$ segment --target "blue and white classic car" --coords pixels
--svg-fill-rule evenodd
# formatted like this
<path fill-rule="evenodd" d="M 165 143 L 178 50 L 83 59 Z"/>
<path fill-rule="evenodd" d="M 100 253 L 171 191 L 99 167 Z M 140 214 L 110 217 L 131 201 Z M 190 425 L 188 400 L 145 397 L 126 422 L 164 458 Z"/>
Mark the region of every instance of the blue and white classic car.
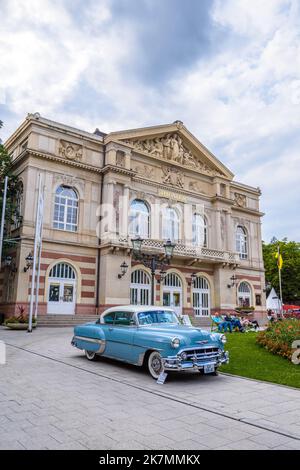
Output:
<path fill-rule="evenodd" d="M 140 366 L 145 366 L 153 378 L 157 379 L 162 372 L 171 371 L 197 370 L 204 374 L 216 374 L 217 369 L 220 365 L 229 361 L 228 353 L 224 350 L 225 334 L 211 333 L 196 327 L 181 324 L 178 317 L 172 309 L 161 307 L 121 306 L 107 309 L 96 322 L 77 326 L 74 329 L 74 336 L 72 340 L 72 345 L 84 351 L 87 359 L 94 360 L 97 355 L 115 359 Z"/>

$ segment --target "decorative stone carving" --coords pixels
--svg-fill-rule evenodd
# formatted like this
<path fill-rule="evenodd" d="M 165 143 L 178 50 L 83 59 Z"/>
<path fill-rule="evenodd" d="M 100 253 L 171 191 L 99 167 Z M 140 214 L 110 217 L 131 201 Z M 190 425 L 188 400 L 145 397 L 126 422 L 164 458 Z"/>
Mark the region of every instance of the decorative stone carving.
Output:
<path fill-rule="evenodd" d="M 154 176 L 154 168 L 152 168 L 146 165 L 137 165 L 132 169 L 135 171 L 142 177 L 145 178 L 152 180 L 153 180 Z"/>
<path fill-rule="evenodd" d="M 240 207 L 246 207 L 247 204 L 246 197 L 245 195 L 238 193 L 234 193 L 234 201 L 235 205 L 239 206 Z"/>
<path fill-rule="evenodd" d="M 83 152 L 83 148 L 82 145 L 72 143 L 64 140 L 60 140 L 59 149 L 59 154 L 64 157 L 70 160 L 74 160 L 77 161 L 82 159 Z"/>
<path fill-rule="evenodd" d="M 211 168 L 194 156 L 190 150 L 184 145 L 180 136 L 176 133 L 172 134 L 168 134 L 163 137 L 159 138 L 131 141 L 126 141 L 126 143 L 133 145 L 136 151 L 143 152 L 158 158 L 161 158 L 168 161 L 178 163 L 189 168 L 193 168 L 211 176 L 222 175 L 219 171 Z"/>
<path fill-rule="evenodd" d="M 163 167 L 162 169 L 163 173 L 162 178 L 162 183 L 167 184 L 175 187 L 182 188 L 184 187 L 183 178 L 183 174 L 177 169 L 173 167 Z"/>
<path fill-rule="evenodd" d="M 192 191 L 199 193 L 199 192 L 201 193 L 205 193 L 205 191 L 203 189 L 201 184 L 197 181 L 190 181 L 189 184 L 189 190 Z"/>
<path fill-rule="evenodd" d="M 59 182 L 64 185 L 72 187 L 74 186 L 81 187 L 83 190 L 84 186 L 84 181 L 76 177 L 67 175 L 59 174 L 55 174 L 54 176 L 54 180 L 55 182 Z"/>

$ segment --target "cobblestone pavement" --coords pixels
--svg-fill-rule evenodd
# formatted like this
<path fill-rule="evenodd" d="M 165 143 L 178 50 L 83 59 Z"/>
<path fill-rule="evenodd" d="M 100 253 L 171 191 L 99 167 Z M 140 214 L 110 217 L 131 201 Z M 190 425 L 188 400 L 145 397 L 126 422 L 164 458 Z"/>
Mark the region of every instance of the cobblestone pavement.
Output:
<path fill-rule="evenodd" d="M 225 375 L 213 376 L 201 376 L 197 373 L 169 374 L 166 384 L 159 385 L 145 372 L 139 368 L 101 358 L 96 362 L 88 362 L 81 352 L 71 346 L 72 328 L 40 328 L 32 333 L 11 331 L 0 327 L 0 339 L 7 344 L 7 365 L 0 365 L 0 449 L 227 449 L 300 449 L 300 390 Z"/>

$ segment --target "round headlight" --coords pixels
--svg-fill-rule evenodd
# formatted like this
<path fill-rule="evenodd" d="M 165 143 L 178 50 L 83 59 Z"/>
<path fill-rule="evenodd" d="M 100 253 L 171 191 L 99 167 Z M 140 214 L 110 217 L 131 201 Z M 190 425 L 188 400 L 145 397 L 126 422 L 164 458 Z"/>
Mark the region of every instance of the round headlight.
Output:
<path fill-rule="evenodd" d="M 178 348 L 180 345 L 180 339 L 175 337 L 175 339 L 174 337 L 171 341 L 171 346 L 174 348 Z"/>
<path fill-rule="evenodd" d="M 221 335 L 220 340 L 224 345 L 227 341 L 227 339 L 225 335 L 223 335 L 225 334 Z"/>

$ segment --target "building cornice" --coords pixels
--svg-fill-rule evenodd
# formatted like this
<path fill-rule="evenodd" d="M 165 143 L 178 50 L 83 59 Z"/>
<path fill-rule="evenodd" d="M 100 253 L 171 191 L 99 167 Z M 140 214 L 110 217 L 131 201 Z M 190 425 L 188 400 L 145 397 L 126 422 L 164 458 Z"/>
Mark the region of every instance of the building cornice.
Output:
<path fill-rule="evenodd" d="M 256 216 L 257 217 L 262 217 L 266 214 L 264 213 L 254 209 L 246 208 L 248 207 L 243 207 L 232 205 L 232 210 L 236 212 L 241 212 Z"/>
<path fill-rule="evenodd" d="M 21 153 L 13 160 L 13 166 L 17 165 L 27 156 L 33 156 L 37 158 L 44 159 L 57 162 L 64 164 L 68 166 L 85 169 L 85 170 L 97 173 L 102 173 L 102 168 L 91 165 L 86 164 L 82 162 L 66 159 L 56 155 L 27 148 Z"/>

